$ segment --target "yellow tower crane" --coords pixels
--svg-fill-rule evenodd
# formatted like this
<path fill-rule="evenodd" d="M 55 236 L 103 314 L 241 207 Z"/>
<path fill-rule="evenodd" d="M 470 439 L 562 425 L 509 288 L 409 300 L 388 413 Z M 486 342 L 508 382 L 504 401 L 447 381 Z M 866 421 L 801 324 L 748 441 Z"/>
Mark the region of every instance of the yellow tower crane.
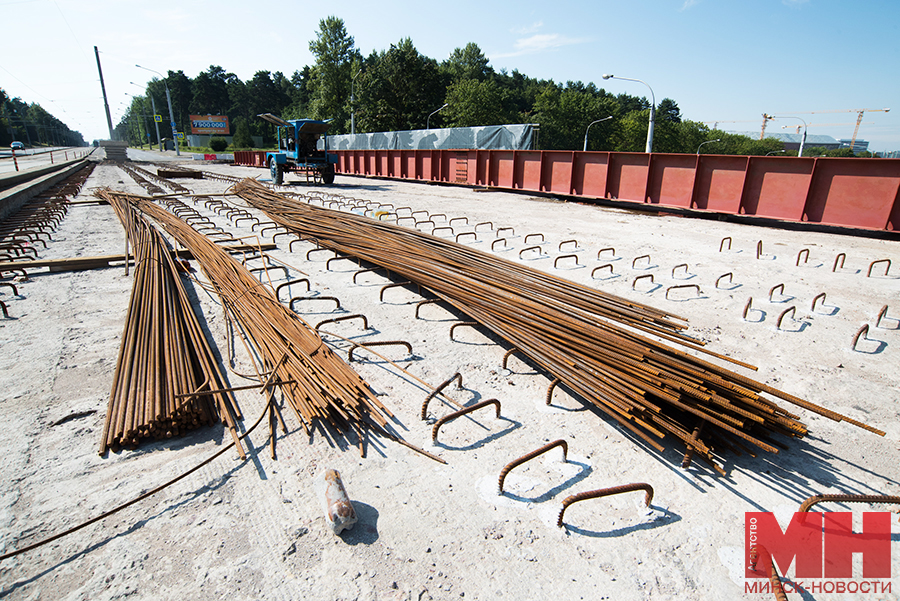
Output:
<path fill-rule="evenodd" d="M 798 111 L 778 113 L 776 114 L 793 114 L 797 113 L 804 114 L 846 113 L 858 113 L 858 116 L 855 129 L 850 144 L 851 149 L 853 149 L 855 145 L 855 141 L 858 135 L 859 128 L 862 122 L 863 117 L 865 112 L 889 112 L 891 108 L 885 108 L 881 109 L 860 109 L 838 110 L 814 111 Z M 766 116 L 764 113 L 763 131 L 765 130 Z"/>

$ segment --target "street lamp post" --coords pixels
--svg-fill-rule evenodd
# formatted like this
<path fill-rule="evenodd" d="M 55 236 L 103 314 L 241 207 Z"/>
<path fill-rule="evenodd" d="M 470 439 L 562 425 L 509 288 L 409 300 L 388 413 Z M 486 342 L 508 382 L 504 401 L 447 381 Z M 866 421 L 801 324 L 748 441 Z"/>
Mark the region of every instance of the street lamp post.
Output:
<path fill-rule="evenodd" d="M 351 79 L 351 100 L 350 98 L 351 106 L 351 134 L 355 134 L 355 101 L 354 90 L 355 78 L 361 73 L 362 69 L 361 67 L 357 72 Z"/>
<path fill-rule="evenodd" d="M 800 120 L 803 124 L 804 130 L 801 140 L 798 153 L 798 157 L 803 157 L 803 151 L 807 137 L 807 128 L 808 130 L 807 122 L 803 119 L 799 117 L 795 116 L 782 116 L 781 118 L 791 118 Z M 772 116 L 771 119 L 779 118 L 779 117 Z"/>
<path fill-rule="evenodd" d="M 172 107 L 170 92 L 164 77 L 163 82 L 165 87 L 168 106 L 169 110 L 172 133 L 177 156 L 180 156 L 180 151 L 177 136 L 176 124 L 174 118 L 174 113 Z M 163 75 L 157 71 L 135 64 L 135 66 L 142 69 L 155 73 L 161 77 Z"/>
<path fill-rule="evenodd" d="M 700 149 L 701 149 L 703 145 L 711 143 L 719 142 L 722 140 L 720 139 L 716 139 L 712 140 L 706 141 L 699 145 L 697 151 L 697 155 L 701 154 L 700 153 Z"/>
<path fill-rule="evenodd" d="M 448 103 L 446 103 L 428 115 L 426 122 L 426 130 L 430 129 L 430 117 L 448 106 Z"/>
<path fill-rule="evenodd" d="M 155 127 L 159 150 L 161 153 L 162 149 L 162 145 L 159 130 L 159 124 L 156 120 L 156 115 L 155 102 L 150 92 L 147 88 L 147 95 L 150 99 L 154 125 Z M 128 82 L 138 87 L 142 87 L 140 85 L 133 82 Z"/>
<path fill-rule="evenodd" d="M 609 116 L 602 119 L 593 121 L 587 126 L 585 135 L 584 139 L 584 143 L 583 150 L 587 152 L 588 144 L 588 136 L 590 128 L 593 125 L 613 118 Z"/>
<path fill-rule="evenodd" d="M 619 77 L 609 74 L 605 74 L 601 76 L 604 80 L 613 79 L 618 79 L 642 83 L 647 86 L 651 93 L 651 107 L 649 119 L 648 131 L 645 152 L 650 154 L 652 151 L 653 135 L 655 119 L 655 96 L 651 87 L 645 82 L 643 80 Z"/>

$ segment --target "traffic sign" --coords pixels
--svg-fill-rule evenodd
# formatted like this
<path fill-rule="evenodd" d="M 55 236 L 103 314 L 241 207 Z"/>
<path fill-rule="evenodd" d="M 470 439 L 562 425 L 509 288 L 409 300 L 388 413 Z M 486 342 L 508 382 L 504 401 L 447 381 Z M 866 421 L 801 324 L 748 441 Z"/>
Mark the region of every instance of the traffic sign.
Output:
<path fill-rule="evenodd" d="M 182 139 L 184 138 L 184 134 L 181 132 L 177 132 L 176 134 L 176 138 L 178 139 Z"/>
<path fill-rule="evenodd" d="M 162 116 L 160 115 L 154 115 L 154 121 L 158 123 L 161 123 L 162 121 Z"/>

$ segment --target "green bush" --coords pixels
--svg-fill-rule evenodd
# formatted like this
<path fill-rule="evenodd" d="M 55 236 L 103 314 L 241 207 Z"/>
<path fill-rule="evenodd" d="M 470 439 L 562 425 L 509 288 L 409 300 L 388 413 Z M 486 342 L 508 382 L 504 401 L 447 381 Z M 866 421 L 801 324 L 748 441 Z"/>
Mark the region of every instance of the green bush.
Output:
<path fill-rule="evenodd" d="M 211 138 L 209 142 L 209 146 L 213 151 L 220 152 L 225 150 L 228 145 L 227 141 L 223 138 Z"/>

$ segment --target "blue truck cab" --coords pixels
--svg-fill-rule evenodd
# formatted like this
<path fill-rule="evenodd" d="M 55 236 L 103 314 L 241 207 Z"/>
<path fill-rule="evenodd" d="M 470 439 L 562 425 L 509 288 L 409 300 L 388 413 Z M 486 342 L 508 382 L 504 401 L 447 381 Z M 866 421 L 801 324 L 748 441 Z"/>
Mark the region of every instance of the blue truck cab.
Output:
<path fill-rule="evenodd" d="M 308 119 L 284 120 L 269 113 L 258 116 L 277 126 L 278 151 L 266 152 L 266 163 L 269 167 L 274 183 L 279 184 L 283 183 L 284 173 L 290 171 L 305 174 L 308 181 L 332 184 L 335 176 L 335 165 L 338 161 L 337 155 L 327 153 L 327 132 L 331 125 L 331 120 L 318 120 Z M 318 148 L 320 139 L 322 140 L 322 149 Z"/>

